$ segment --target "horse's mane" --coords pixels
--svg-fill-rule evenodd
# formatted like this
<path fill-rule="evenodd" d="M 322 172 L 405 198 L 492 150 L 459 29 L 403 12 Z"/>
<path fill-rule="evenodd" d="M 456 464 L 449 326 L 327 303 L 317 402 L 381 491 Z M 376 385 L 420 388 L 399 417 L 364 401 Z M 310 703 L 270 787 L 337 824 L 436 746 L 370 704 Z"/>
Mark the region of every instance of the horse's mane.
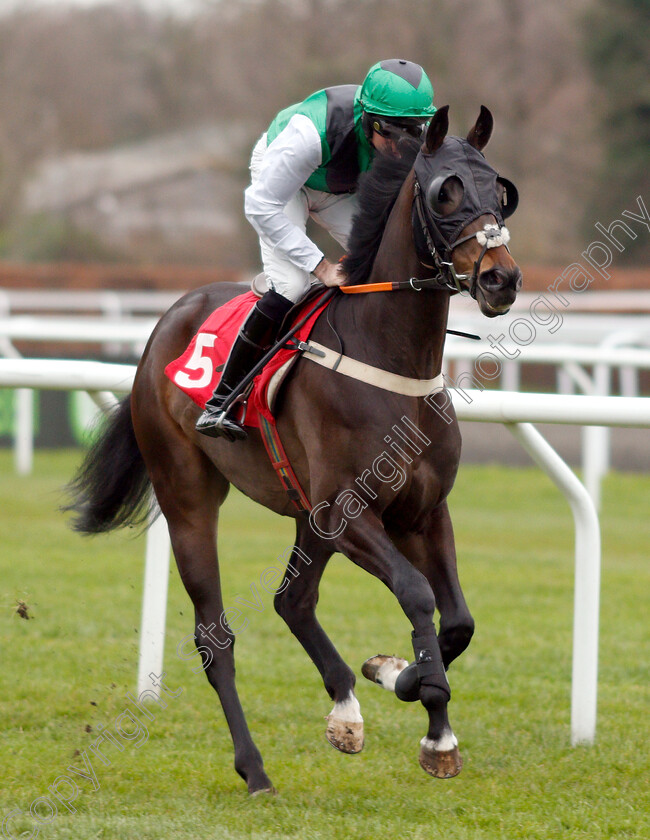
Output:
<path fill-rule="evenodd" d="M 379 247 L 388 218 L 400 190 L 414 163 L 421 145 L 418 140 L 407 138 L 400 141 L 400 158 L 377 154 L 370 169 L 360 176 L 357 195 L 359 208 L 354 217 L 349 240 L 348 253 L 343 263 L 350 285 L 365 283 L 368 279 Z"/>

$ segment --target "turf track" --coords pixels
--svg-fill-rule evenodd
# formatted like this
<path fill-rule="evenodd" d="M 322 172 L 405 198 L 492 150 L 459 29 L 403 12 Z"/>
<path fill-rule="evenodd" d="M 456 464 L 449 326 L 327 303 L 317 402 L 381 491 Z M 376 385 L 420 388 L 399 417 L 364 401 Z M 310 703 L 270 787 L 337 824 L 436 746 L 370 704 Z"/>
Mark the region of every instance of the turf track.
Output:
<path fill-rule="evenodd" d="M 313 665 L 273 611 L 270 594 L 263 594 L 263 609 L 245 612 L 249 622 L 237 639 L 238 684 L 249 722 L 280 795 L 250 800 L 232 768 L 231 744 L 218 703 L 202 674 L 191 673 L 198 659 L 181 660 L 175 648 L 192 630 L 192 610 L 174 568 L 171 573 L 166 658 L 167 686 L 184 691 L 156 712 L 139 746 L 105 747 L 110 766 L 94 761 L 98 789 L 80 776 L 76 813 L 62 812 L 40 828 L 40 838 L 157 838 L 260 838 L 438 838 L 463 840 L 646 838 L 650 836 L 648 713 L 650 476 L 612 475 L 605 484 L 603 519 L 603 570 L 598 737 L 594 748 L 569 747 L 573 532 L 568 506 L 539 471 L 488 467 L 463 467 L 452 500 L 462 581 L 478 627 L 469 651 L 451 668 L 451 717 L 466 765 L 458 779 L 443 782 L 427 778 L 417 765 L 418 740 L 425 732 L 425 712 L 417 703 L 408 706 L 359 677 L 358 693 L 366 723 L 366 747 L 359 757 L 339 754 L 324 741 L 324 717 L 332 708 Z M 57 508 L 60 487 L 71 475 L 79 453 L 38 453 L 34 477 L 15 478 L 9 452 L 1 451 L 0 462 L 0 822 L 13 807 L 25 812 L 71 764 L 83 769 L 82 754 L 97 737 L 99 725 L 111 728 L 128 706 L 124 693 L 134 689 L 142 579 L 143 540 L 124 533 L 87 541 L 69 531 Z M 335 558 L 325 576 L 318 616 L 347 660 L 359 673 L 362 660 L 377 652 L 409 654 L 409 629 L 391 594 L 343 558 Z M 249 598 L 262 573 L 293 542 L 291 524 L 232 494 L 222 516 L 221 556 L 226 599 Z M 35 829 L 31 818 L 10 821 L 15 836 Z M 30 621 L 17 615 L 16 601 L 25 603 Z"/>

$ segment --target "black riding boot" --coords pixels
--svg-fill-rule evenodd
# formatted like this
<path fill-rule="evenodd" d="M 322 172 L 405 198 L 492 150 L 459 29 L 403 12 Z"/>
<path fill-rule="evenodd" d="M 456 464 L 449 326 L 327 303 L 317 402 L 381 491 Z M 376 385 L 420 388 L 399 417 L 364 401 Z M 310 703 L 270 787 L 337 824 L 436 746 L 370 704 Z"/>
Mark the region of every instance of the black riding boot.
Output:
<path fill-rule="evenodd" d="M 286 314 L 294 303 L 273 291 L 269 291 L 259 300 L 248 316 L 235 340 L 227 360 L 219 382 L 212 396 L 206 403 L 205 410 L 198 420 L 195 428 L 199 432 L 211 437 L 223 436 L 232 441 L 246 439 L 247 435 L 243 427 L 226 412 L 222 410 L 223 402 L 242 381 L 255 365 L 270 348 L 277 337 L 280 326 Z"/>

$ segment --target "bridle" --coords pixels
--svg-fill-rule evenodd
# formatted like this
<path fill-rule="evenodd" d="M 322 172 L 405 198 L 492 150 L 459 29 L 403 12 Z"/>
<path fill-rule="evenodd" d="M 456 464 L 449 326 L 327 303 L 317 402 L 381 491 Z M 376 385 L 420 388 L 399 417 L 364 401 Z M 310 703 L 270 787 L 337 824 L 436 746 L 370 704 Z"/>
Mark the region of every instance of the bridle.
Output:
<path fill-rule="evenodd" d="M 430 154 L 423 154 L 421 150 L 415 162 L 411 217 L 414 244 L 417 257 L 422 267 L 435 272 L 432 277 L 340 287 L 342 293 L 351 294 L 384 291 L 436 289 L 460 293 L 466 290 L 475 300 L 482 261 L 489 249 L 508 245 L 510 234 L 503 221 L 515 211 L 518 203 L 518 193 L 513 183 L 501 176 L 487 163 L 481 153 L 473 149 L 467 150 L 468 143 L 457 138 L 448 138 L 458 142 L 449 144 L 436 154 L 438 166 L 431 172 Z M 452 213 L 437 220 L 429 201 L 428 193 L 442 185 L 447 178 L 456 175 L 463 182 L 459 172 L 468 175 L 460 206 Z M 469 274 L 456 272 L 453 262 L 453 250 L 474 238 L 482 248 Z M 475 220 L 489 213 L 494 219 L 494 223 L 485 224 L 481 230 L 462 236 L 462 231 Z M 500 199 L 494 191 L 498 182 L 505 189 Z M 441 228 L 447 228 L 446 236 Z"/>
<path fill-rule="evenodd" d="M 416 176 L 414 186 L 413 215 L 413 227 L 416 250 L 420 263 L 426 268 L 436 270 L 436 275 L 431 279 L 440 287 L 456 292 L 463 292 L 462 282 L 467 282 L 471 298 L 476 299 L 476 291 L 481 263 L 488 249 L 507 244 L 511 238 L 507 227 L 497 224 L 486 224 L 483 229 L 457 239 L 451 243 L 446 240 L 439 228 L 432 213 L 428 211 L 420 184 Z M 453 249 L 475 238 L 483 248 L 474 263 L 471 274 L 457 274 L 453 264 L 452 255 Z"/>
<path fill-rule="evenodd" d="M 476 291 L 481 263 L 488 249 L 502 245 L 506 246 L 510 239 L 510 234 L 507 227 L 496 224 L 486 224 L 483 229 L 457 239 L 450 245 L 439 229 L 431 213 L 427 213 L 422 190 L 416 176 L 414 184 L 414 194 L 412 214 L 412 223 L 416 252 L 421 265 L 436 272 L 434 276 L 423 279 L 412 277 L 405 281 L 384 282 L 340 287 L 340 291 L 346 294 L 356 294 L 383 291 L 438 289 L 461 293 L 465 290 L 461 284 L 465 281 L 471 298 L 476 299 Z M 453 264 L 452 253 L 455 248 L 475 238 L 483 248 L 473 265 L 472 274 L 458 274 Z M 436 247 L 435 241 L 436 237 L 441 244 Z M 442 258 L 441 251 L 446 258 Z"/>

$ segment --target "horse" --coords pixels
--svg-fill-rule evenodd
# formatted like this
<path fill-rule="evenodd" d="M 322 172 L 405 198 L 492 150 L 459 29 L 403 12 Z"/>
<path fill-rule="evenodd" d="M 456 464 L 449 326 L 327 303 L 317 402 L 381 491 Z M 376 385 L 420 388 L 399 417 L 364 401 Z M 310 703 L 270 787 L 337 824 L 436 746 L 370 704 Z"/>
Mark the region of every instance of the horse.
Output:
<path fill-rule="evenodd" d="M 177 301 L 157 323 L 138 366 L 132 392 L 119 404 L 70 484 L 73 527 L 87 535 L 145 522 L 155 501 L 166 520 L 180 577 L 195 607 L 195 638 L 208 680 L 218 694 L 234 744 L 234 766 L 252 794 L 275 791 L 248 727 L 235 685 L 234 634 L 225 620 L 216 543 L 218 513 L 231 485 L 277 514 L 295 518 L 296 540 L 286 573 L 274 596 L 274 607 L 316 665 L 334 707 L 327 719 L 327 739 L 342 752 L 357 753 L 363 745 L 363 721 L 354 691 L 355 673 L 343 660 L 316 618 L 319 583 L 330 557 L 338 551 L 390 588 L 412 627 L 413 663 L 377 655 L 366 662 L 362 673 L 406 701 L 420 700 L 428 715 L 428 728 L 420 743 L 419 764 L 434 778 L 451 778 L 463 765 L 448 715 L 450 692 L 445 670 L 469 645 L 475 627 L 458 579 L 453 532 L 447 502 L 459 465 L 461 438 L 448 391 L 438 387 L 425 397 L 394 392 L 314 364 L 304 354 L 296 363 L 278 398 L 277 427 L 295 474 L 313 507 L 309 514 L 295 509 L 271 466 L 258 429 L 250 429 L 247 440 L 234 442 L 206 437 L 194 431 L 199 407 L 164 375 L 165 365 L 180 356 L 210 313 L 242 290 L 237 284 L 214 284 L 191 291 Z M 418 382 L 440 377 L 450 297 L 460 291 L 472 293 L 482 314 L 491 318 L 508 311 L 521 287 L 521 272 L 507 248 L 508 233 L 502 222 L 516 206 L 516 189 L 487 164 L 482 152 L 492 133 L 493 117 L 484 106 L 466 138 L 448 136 L 448 106 L 438 109 L 422 140 L 405 142 L 399 156 L 377 157 L 358 187 L 359 205 L 344 266 L 352 285 L 408 287 L 395 293 L 343 294 L 338 290 L 325 318 L 319 317 L 310 339 L 373 367 Z M 432 622 L 437 607 L 440 629 Z"/>

